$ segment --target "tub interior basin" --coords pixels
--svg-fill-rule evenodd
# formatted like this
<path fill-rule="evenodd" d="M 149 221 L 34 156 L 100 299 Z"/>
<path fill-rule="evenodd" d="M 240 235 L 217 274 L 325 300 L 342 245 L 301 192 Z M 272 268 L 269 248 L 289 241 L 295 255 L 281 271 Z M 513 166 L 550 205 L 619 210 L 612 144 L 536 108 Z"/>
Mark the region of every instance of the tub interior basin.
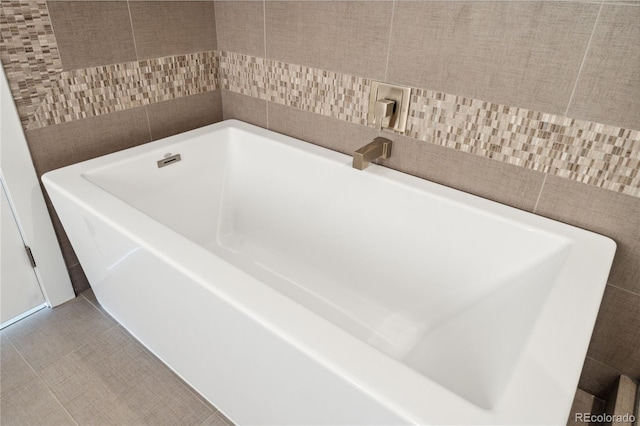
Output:
<path fill-rule="evenodd" d="M 254 136 L 247 138 L 241 129 L 230 128 L 220 142 L 196 138 L 174 147 L 122 160 L 84 173 L 84 178 L 269 286 L 393 358 L 480 407 L 491 408 L 498 402 L 509 383 L 510 375 L 573 245 L 568 239 L 487 211 L 452 201 L 414 185 L 385 178 L 385 169 L 375 166 L 361 172 L 351 168 L 350 157 L 332 152 L 299 149 L 297 140 L 286 144 Z M 155 164 L 160 158 L 179 153 L 182 161 L 160 168 Z"/>

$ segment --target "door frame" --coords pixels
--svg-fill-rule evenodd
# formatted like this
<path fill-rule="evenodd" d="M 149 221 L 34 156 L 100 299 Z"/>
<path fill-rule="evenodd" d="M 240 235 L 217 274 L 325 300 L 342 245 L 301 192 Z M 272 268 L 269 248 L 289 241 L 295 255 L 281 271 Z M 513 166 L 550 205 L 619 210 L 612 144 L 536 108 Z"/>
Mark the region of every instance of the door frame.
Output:
<path fill-rule="evenodd" d="M 75 295 L 63 257 L 48 212 L 45 201 L 28 148 L 26 138 L 9 87 L 3 67 L 0 65 L 0 177 L 4 183 L 11 208 L 14 212 L 18 227 L 25 242 L 31 249 L 37 265 L 34 269 L 48 305 L 52 307 L 73 299 Z"/>
<path fill-rule="evenodd" d="M 18 225 L 15 214 L 12 209 L 8 199 L 8 195 L 1 174 L 0 176 L 0 262 L 4 262 L 9 257 L 10 267 L 22 269 L 23 277 L 30 275 L 32 282 L 4 283 L 0 282 L 0 290 L 2 294 L 0 313 L 0 330 L 39 310 L 48 306 L 44 297 L 44 293 L 34 269 L 31 264 L 23 249 L 26 245 Z M 32 299 L 34 290 L 39 294 L 39 300 Z M 5 298 L 8 298 L 10 304 L 17 303 L 17 305 L 7 306 Z M 10 318 L 5 317 L 5 309 L 9 310 Z M 7 254 L 3 252 L 7 249 L 16 253 Z M 0 268 L 0 280 L 5 269 Z M 16 233 L 19 239 L 15 239 Z"/>

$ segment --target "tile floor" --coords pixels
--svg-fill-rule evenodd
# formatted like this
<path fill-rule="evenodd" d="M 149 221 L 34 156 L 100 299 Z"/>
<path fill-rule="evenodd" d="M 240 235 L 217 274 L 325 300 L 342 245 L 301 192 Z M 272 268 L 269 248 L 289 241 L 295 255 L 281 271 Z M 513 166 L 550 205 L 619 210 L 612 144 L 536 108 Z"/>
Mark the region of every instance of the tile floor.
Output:
<path fill-rule="evenodd" d="M 0 375 L 0 422 L 3 426 L 54 425 L 190 425 L 227 426 L 232 424 L 140 344 L 101 308 L 90 289 L 73 300 L 53 309 L 44 309 L 0 331 L 1 370 Z"/>
<path fill-rule="evenodd" d="M 126 331 L 100 307 L 92 291 L 88 290 L 73 300 L 53 309 L 44 309 L 0 331 L 0 422 L 1 426 L 80 425 L 118 426 L 139 425 L 171 425 L 234 426 L 231 422 L 205 401 Z M 578 390 L 568 425 L 581 424 L 572 421 L 573 412 L 594 412 L 592 396 Z"/>

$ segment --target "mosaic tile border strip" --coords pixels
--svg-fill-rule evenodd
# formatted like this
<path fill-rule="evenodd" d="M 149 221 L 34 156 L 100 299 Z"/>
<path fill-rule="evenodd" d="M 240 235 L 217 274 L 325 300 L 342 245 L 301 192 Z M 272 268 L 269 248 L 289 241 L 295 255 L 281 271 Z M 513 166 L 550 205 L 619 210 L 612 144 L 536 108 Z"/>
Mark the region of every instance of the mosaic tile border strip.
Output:
<path fill-rule="evenodd" d="M 218 89 L 218 54 L 214 51 L 172 56 L 147 60 L 80 69 L 62 72 L 57 81 L 32 117 L 27 126 L 28 130 L 128 109 Z"/>
<path fill-rule="evenodd" d="M 412 89 L 412 101 L 407 126 L 407 136 L 508 163 L 581 182 L 640 198 L 640 130 L 634 130 L 519 108 L 422 89 Z"/>
<path fill-rule="evenodd" d="M 58 76 L 62 70 L 62 65 L 45 0 L 0 0 L 0 58 L 4 67 L 12 94 L 23 126 L 27 125 L 29 118 L 36 110 L 56 81 Z"/>
<path fill-rule="evenodd" d="M 640 198 L 640 131 L 523 109 L 424 89 L 412 88 L 412 99 L 406 133 L 409 137 L 600 187 Z M 220 59 L 221 88 L 365 126 L 370 84 L 369 79 L 229 52 L 221 52 Z"/>
<path fill-rule="evenodd" d="M 55 83 L 26 127 L 32 129 L 141 106 L 220 88 L 365 126 L 371 80 L 365 78 L 229 52 L 206 52 L 61 72 Z M 640 131 L 565 117 L 422 89 L 413 88 L 406 135 L 421 140 L 630 195 L 640 198 Z"/>
<path fill-rule="evenodd" d="M 227 90 L 339 119 L 356 124 L 366 125 L 366 118 L 371 80 L 365 78 L 262 58 L 222 51 L 220 55 L 220 67 L 221 89 Z"/>

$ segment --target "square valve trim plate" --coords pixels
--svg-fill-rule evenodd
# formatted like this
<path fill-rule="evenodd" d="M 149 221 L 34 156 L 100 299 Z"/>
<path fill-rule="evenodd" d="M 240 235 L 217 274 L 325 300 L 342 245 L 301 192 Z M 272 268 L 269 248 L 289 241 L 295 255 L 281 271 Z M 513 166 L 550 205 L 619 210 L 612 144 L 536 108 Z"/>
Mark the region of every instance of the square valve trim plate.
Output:
<path fill-rule="evenodd" d="M 404 133 L 406 129 L 406 124 L 408 116 L 411 92 L 411 88 L 403 86 L 387 84 L 382 82 L 372 81 L 367 120 L 368 124 L 374 125 L 375 121 L 374 113 L 376 101 L 391 100 L 395 102 L 394 111 L 387 126 L 382 129 L 392 130 L 397 132 Z"/>

